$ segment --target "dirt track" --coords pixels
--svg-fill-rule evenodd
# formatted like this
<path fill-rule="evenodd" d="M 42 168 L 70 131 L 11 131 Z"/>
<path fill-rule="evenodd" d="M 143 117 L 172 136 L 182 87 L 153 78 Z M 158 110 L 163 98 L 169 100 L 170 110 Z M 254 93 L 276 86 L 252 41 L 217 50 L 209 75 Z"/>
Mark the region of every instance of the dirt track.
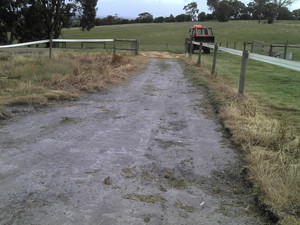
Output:
<path fill-rule="evenodd" d="M 85 224 L 98 225 L 186 225 L 227 224 L 233 225 L 254 224 L 266 224 L 265 219 L 258 216 L 251 197 L 241 181 L 242 170 L 234 152 L 220 131 L 220 126 L 212 119 L 204 115 L 201 105 L 204 96 L 184 78 L 182 70 L 176 59 L 151 59 L 150 64 L 143 73 L 131 80 L 128 85 L 113 88 L 106 94 L 88 96 L 83 100 L 63 106 L 57 106 L 24 116 L 0 128 L 0 224 L 81 225 Z"/>

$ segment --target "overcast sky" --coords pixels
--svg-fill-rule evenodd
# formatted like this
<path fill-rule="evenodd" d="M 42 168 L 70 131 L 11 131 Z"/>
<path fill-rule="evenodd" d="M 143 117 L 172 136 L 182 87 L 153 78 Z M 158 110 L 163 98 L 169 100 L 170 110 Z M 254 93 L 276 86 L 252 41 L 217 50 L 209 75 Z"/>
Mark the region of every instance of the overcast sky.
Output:
<path fill-rule="evenodd" d="M 151 13 L 155 17 L 162 16 L 166 17 L 172 14 L 175 16 L 184 13 L 183 7 L 189 3 L 196 0 L 98 0 L 98 6 L 97 17 L 105 17 L 108 15 L 113 15 L 117 14 L 123 18 L 137 18 L 139 13 L 147 12 Z M 197 0 L 199 12 L 205 11 L 203 12 L 210 13 L 206 4 L 207 0 Z M 300 0 L 295 0 L 293 5 L 288 9 L 292 10 L 300 8 Z M 247 4 L 251 1 L 249 0 L 239 0 Z"/>

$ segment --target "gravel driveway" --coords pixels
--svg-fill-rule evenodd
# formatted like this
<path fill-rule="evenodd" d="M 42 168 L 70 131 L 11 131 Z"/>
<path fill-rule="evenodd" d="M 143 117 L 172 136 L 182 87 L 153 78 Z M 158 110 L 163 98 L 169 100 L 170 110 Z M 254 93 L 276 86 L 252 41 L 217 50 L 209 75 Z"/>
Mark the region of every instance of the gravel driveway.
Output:
<path fill-rule="evenodd" d="M 242 178 L 242 168 L 235 152 L 230 146 L 229 141 L 222 137 L 221 127 L 214 119 L 208 117 L 201 106 L 205 96 L 187 81 L 177 60 L 173 59 L 156 59 L 152 58 L 147 68 L 139 75 L 135 77 L 125 85 L 116 87 L 104 94 L 97 94 L 88 96 L 82 100 L 58 106 L 49 107 L 23 116 L 0 127 L 0 224 L 65 225 L 140 225 L 144 224 L 159 225 L 209 225 L 222 224 L 235 225 L 251 224 L 255 225 L 267 223 L 257 210 Z"/>

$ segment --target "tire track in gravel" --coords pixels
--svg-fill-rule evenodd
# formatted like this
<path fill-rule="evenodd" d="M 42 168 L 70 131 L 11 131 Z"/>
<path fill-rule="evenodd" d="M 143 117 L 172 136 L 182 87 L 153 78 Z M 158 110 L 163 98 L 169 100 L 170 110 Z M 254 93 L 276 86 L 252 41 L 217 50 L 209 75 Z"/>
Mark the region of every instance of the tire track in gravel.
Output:
<path fill-rule="evenodd" d="M 220 131 L 220 125 L 213 120 L 205 117 L 200 106 L 204 96 L 184 78 L 182 69 L 175 59 L 161 60 L 151 58 L 149 66 L 140 75 L 135 77 L 126 85 L 113 88 L 106 94 L 88 96 L 83 100 L 67 105 L 48 108 L 38 113 L 32 113 L 0 127 L 0 224 L 34 224 L 52 225 L 56 224 L 129 225 L 133 224 L 174 225 L 223 224 L 268 224 L 266 220 L 260 216 L 253 201 L 242 180 L 240 163 L 237 157 Z"/>

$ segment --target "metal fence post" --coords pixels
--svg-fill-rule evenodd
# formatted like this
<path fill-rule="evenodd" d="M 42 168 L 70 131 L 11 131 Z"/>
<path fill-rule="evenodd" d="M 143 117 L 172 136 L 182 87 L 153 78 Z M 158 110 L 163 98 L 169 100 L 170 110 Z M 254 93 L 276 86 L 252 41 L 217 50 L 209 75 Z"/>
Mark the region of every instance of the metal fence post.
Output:
<path fill-rule="evenodd" d="M 238 95 L 241 96 L 245 95 L 244 94 L 245 83 L 246 73 L 247 65 L 247 61 L 249 57 L 249 51 L 245 50 L 243 52 L 241 66 L 240 78 L 239 87 Z"/>
<path fill-rule="evenodd" d="M 200 44 L 199 48 L 198 57 L 197 66 L 201 66 L 201 60 L 202 48 L 203 44 L 201 41 Z"/>
<path fill-rule="evenodd" d="M 212 67 L 211 75 L 216 75 L 216 62 L 218 47 L 218 45 L 215 45 L 214 48 L 213 62 Z"/>

